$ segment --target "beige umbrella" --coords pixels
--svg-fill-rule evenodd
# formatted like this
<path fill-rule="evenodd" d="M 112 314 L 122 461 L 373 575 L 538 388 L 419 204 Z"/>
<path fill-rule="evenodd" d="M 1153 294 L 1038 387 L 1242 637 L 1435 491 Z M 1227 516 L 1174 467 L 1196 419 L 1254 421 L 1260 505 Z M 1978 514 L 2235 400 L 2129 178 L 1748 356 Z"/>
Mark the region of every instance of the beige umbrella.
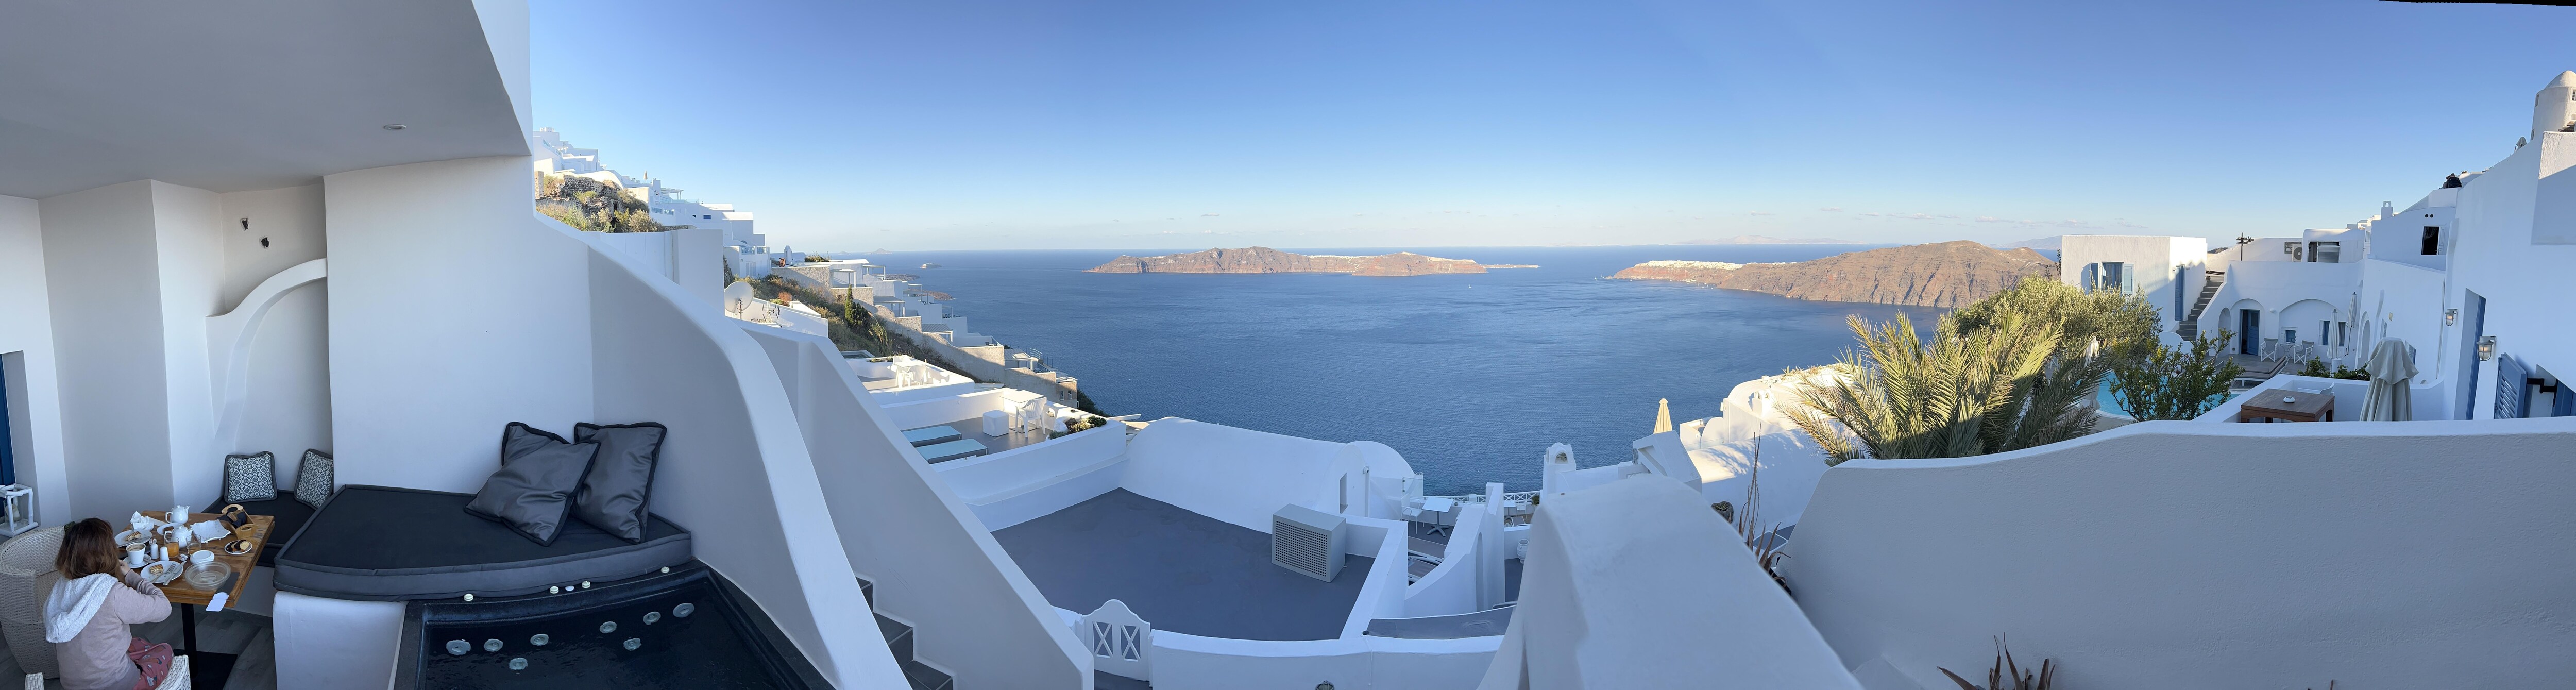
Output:
<path fill-rule="evenodd" d="M 2366 367 L 2371 376 L 2361 411 L 2361 421 L 2407 421 L 2412 419 L 2410 383 L 2412 377 L 2418 373 L 2414 365 L 2412 348 L 2400 339 L 2386 338 L 2379 341 L 2372 354 Z"/>

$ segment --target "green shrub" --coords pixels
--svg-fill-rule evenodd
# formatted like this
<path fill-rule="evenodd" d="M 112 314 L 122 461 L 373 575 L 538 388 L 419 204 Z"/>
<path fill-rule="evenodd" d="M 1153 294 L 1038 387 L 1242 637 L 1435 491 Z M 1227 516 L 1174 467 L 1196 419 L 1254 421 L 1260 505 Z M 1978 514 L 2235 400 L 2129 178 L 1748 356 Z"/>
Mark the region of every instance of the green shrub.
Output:
<path fill-rule="evenodd" d="M 2233 380 L 2243 373 L 2242 367 L 2223 351 L 2223 344 L 2232 340 L 2233 332 L 2221 331 L 2213 337 L 2203 337 L 2192 342 L 2187 349 L 2155 345 L 2142 355 L 2119 360 L 2113 363 L 2111 390 L 2116 402 L 2137 421 L 2194 419 L 2223 403 Z"/>

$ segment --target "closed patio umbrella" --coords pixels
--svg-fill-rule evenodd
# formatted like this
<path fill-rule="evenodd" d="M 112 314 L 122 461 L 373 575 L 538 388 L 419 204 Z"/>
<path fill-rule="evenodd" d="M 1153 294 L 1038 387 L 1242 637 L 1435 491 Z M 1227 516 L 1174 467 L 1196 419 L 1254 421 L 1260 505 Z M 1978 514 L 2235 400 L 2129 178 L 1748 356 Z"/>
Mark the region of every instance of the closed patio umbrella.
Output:
<path fill-rule="evenodd" d="M 2414 365 L 2412 348 L 2400 339 L 2386 338 L 2379 341 L 2366 366 L 2371 376 L 2360 417 L 2361 421 L 2406 421 L 2412 419 L 2410 381 L 2417 371 Z"/>

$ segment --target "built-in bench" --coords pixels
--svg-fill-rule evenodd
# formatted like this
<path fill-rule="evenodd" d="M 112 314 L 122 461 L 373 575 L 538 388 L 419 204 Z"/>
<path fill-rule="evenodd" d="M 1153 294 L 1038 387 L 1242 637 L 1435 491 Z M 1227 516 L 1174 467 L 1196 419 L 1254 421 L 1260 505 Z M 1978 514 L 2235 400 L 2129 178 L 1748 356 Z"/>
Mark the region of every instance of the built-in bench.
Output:
<path fill-rule="evenodd" d="M 693 558 L 690 534 L 656 515 L 649 518 L 642 543 L 631 543 L 580 520 L 567 519 L 551 545 L 540 545 L 506 526 L 464 511 L 473 494 L 361 485 L 348 486 L 312 518 L 275 559 L 275 586 L 282 591 L 327 598 L 378 601 L 441 599 L 473 594 L 479 597 L 514 596 L 546 591 L 549 586 L 620 580 L 687 563 Z"/>
<path fill-rule="evenodd" d="M 903 438 L 911 445 L 916 447 L 959 439 L 963 436 L 959 431 L 949 425 L 939 425 L 902 431 Z"/>
<path fill-rule="evenodd" d="M 934 463 L 979 455 L 987 451 L 989 447 L 977 440 L 960 438 L 955 440 L 947 441 L 919 447 L 919 451 L 927 462 Z"/>

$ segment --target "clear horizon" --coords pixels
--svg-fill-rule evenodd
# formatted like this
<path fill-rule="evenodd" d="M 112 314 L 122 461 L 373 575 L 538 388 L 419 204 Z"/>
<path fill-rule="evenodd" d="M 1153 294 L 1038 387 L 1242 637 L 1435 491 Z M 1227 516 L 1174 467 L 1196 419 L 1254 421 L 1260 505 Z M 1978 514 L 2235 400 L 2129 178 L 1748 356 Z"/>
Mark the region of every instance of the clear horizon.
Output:
<path fill-rule="evenodd" d="M 2575 62 L 2550 46 L 2557 7 L 2406 3 L 2178 4 L 2152 7 L 1636 2 L 1574 6 L 1429 3 L 1269 6 L 1150 2 L 1106 6 L 1005 2 L 930 5 L 758 3 L 723 7 L 581 1 L 532 6 L 535 119 L 630 175 L 648 171 L 697 197 L 753 211 L 773 244 L 820 252 L 894 250 L 1653 245 L 1751 235 L 1899 244 L 1965 239 L 1999 244 L 2061 234 L 2276 235 L 2351 222 L 2437 186 L 2443 174 L 2491 165 L 2527 129 L 2530 93 Z"/>

